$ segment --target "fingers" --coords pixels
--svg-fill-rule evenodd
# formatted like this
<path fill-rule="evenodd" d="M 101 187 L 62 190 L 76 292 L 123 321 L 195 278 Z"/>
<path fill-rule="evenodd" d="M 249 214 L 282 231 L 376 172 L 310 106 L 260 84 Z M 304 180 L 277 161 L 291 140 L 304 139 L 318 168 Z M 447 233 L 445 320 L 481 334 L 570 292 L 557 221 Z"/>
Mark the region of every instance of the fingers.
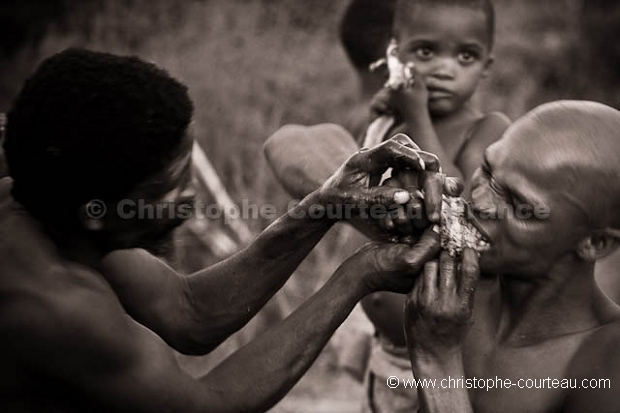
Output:
<path fill-rule="evenodd" d="M 350 165 L 364 172 L 370 173 L 384 172 L 388 167 L 407 168 L 415 170 L 424 170 L 426 165 L 418 150 L 411 146 L 402 143 L 397 140 L 391 139 L 365 151 L 360 151 L 351 157 L 349 161 Z"/>
<path fill-rule="evenodd" d="M 454 258 L 450 256 L 447 251 L 442 251 L 440 255 L 440 282 L 439 280 L 440 287 L 443 292 L 454 291 L 456 290 L 456 274 L 457 266 Z"/>
<path fill-rule="evenodd" d="M 440 162 L 437 156 L 429 152 L 424 151 L 420 150 L 418 153 L 420 157 L 421 157 L 425 164 L 425 170 L 430 171 L 436 172 L 440 172 L 441 170 Z"/>
<path fill-rule="evenodd" d="M 423 184 L 425 195 L 426 214 L 430 222 L 439 223 L 441 215 L 441 208 L 443 189 L 444 181 L 444 177 L 442 174 L 428 172 L 424 173 Z"/>
<path fill-rule="evenodd" d="M 410 198 L 410 193 L 400 188 L 397 188 L 385 186 L 380 186 L 378 187 L 373 187 L 365 189 L 358 195 L 353 197 L 352 201 L 357 204 L 361 204 L 374 205 L 378 204 L 386 206 L 393 206 L 394 204 L 401 205 L 406 204 Z"/>
<path fill-rule="evenodd" d="M 473 297 L 479 276 L 480 272 L 478 258 L 478 253 L 472 249 L 465 249 L 462 254 L 461 271 L 461 278 L 459 288 L 459 295 L 464 295 L 467 300 L 469 300 L 470 305 L 473 304 Z"/>
<path fill-rule="evenodd" d="M 413 227 L 410 220 L 406 208 L 400 205 L 397 205 L 390 210 L 389 216 L 391 216 L 393 223 L 400 234 L 404 235 L 408 235 L 412 233 Z"/>
<path fill-rule="evenodd" d="M 406 146 L 408 146 L 419 151 L 421 150 L 420 148 L 410 137 L 403 133 L 398 133 L 389 139 Z"/>
<path fill-rule="evenodd" d="M 439 267 L 436 259 L 428 262 L 424 265 L 423 280 L 422 288 L 421 293 L 424 298 L 422 302 L 431 302 L 435 300 L 438 295 L 438 271 Z"/>
<path fill-rule="evenodd" d="M 440 235 L 430 229 L 425 232 L 417 243 L 403 253 L 400 258 L 404 259 L 404 264 L 408 273 L 413 274 L 418 274 L 423 268 L 426 263 L 436 257 L 440 250 Z"/>
<path fill-rule="evenodd" d="M 391 90 L 387 88 L 381 88 L 374 96 L 370 105 L 370 121 L 371 121 L 380 116 L 388 115 L 392 116 L 393 112 L 390 101 L 391 99 Z"/>
<path fill-rule="evenodd" d="M 456 177 L 446 177 L 444 181 L 443 189 L 446 195 L 457 197 L 462 193 L 464 189 L 464 185 L 463 180 Z"/>

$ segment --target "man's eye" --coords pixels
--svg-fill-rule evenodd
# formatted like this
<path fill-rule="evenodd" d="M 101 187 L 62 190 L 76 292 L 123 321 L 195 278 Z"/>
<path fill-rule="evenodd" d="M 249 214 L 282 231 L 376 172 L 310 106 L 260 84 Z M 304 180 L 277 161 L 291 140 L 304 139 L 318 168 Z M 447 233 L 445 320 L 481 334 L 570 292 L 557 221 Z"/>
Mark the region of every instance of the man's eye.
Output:
<path fill-rule="evenodd" d="M 427 47 L 420 47 L 415 50 L 416 55 L 421 59 L 423 60 L 427 60 L 433 57 L 433 51 L 431 48 Z"/>
<path fill-rule="evenodd" d="M 503 188 L 499 185 L 498 185 L 496 181 L 492 176 L 488 176 L 489 184 L 492 189 L 497 193 L 500 194 L 504 194 L 504 192 Z"/>

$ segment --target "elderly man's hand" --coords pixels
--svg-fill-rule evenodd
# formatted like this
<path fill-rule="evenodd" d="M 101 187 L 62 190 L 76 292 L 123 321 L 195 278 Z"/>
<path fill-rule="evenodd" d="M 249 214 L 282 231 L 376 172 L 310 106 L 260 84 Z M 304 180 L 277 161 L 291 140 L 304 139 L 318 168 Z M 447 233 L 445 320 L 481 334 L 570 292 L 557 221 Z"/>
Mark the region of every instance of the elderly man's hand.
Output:
<path fill-rule="evenodd" d="M 408 346 L 413 356 L 417 355 L 426 358 L 431 357 L 439 360 L 446 355 L 459 350 L 472 323 L 472 318 L 475 289 L 479 275 L 478 256 L 476 252 L 467 248 L 463 253 L 461 262 L 449 255 L 446 251 L 442 251 L 439 262 L 430 260 L 425 266 L 423 274 L 417 278 L 414 287 L 407 297 L 404 318 L 405 330 Z"/>
<path fill-rule="evenodd" d="M 435 155 L 420 150 L 410 138 L 403 134 L 399 134 L 373 148 L 362 148 L 348 159 L 322 186 L 318 191 L 322 204 L 343 207 L 352 213 L 352 217 L 342 216 L 342 218 L 357 218 L 361 212 L 371 210 L 372 205 L 381 205 L 385 207 L 391 207 L 397 205 L 404 205 L 412 199 L 409 191 L 393 186 L 379 186 L 383 174 L 390 168 L 420 172 L 424 188 L 430 193 L 425 197 L 426 213 L 430 221 L 438 222 L 441 205 L 441 191 L 442 181 L 439 173 L 440 167 L 438 159 Z M 438 187 L 434 189 L 426 188 Z"/>

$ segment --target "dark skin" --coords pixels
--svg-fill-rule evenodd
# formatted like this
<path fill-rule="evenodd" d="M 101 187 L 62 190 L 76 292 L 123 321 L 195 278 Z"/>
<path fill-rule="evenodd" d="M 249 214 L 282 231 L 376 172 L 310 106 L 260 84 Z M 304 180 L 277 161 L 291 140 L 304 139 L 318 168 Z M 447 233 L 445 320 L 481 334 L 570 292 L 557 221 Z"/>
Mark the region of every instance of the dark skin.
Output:
<path fill-rule="evenodd" d="M 446 174 L 463 179 L 465 183 L 465 195 L 468 195 L 470 174 L 479 166 L 484 149 L 499 138 L 509 123 L 505 116 L 497 113 L 484 114 L 472 107 L 471 98 L 481 80 L 489 75 L 493 60 L 486 17 L 482 11 L 465 7 L 442 5 L 423 5 L 398 10 L 394 23 L 395 37 L 398 43 L 398 57 L 401 62 L 412 64 L 413 84 L 409 87 L 396 89 L 383 89 L 376 94 L 372 107 L 375 114 L 390 113 L 402 121 L 398 131 L 406 133 L 423 149 L 437 155 Z"/>
<path fill-rule="evenodd" d="M 144 225 L 168 225 L 164 222 L 120 220 L 112 214 L 83 220 L 84 232 L 71 232 L 72 242 L 60 244 L 50 237 L 44 224 L 33 219 L 10 195 L 11 180 L 3 180 L 0 186 L 0 250 L 3 272 L 0 289 L 3 298 L 0 325 L 3 336 L 12 338 L 2 342 L 2 363 L 10 374 L 2 376 L 4 411 L 75 410 L 138 411 L 264 411 L 275 405 L 308 369 L 330 337 L 361 297 L 381 289 L 404 292 L 410 289 L 423 264 L 438 253 L 438 236 L 432 232 L 425 233 L 417 244 L 371 244 L 342 264 L 321 290 L 284 321 L 232 355 L 204 377 L 195 379 L 179 368 L 169 345 L 193 353 L 205 353 L 247 322 L 280 286 L 334 221 L 298 217 L 313 205 L 371 202 L 408 202 L 399 189 L 371 187 L 369 179 L 389 166 L 419 168 L 419 155 L 414 148 L 392 140 L 379 148 L 354 154 L 328 182 L 262 233 L 252 245 L 226 261 L 185 278 L 142 250 L 109 252 L 110 245 L 139 245 L 141 234 L 151 233 Z M 163 175 L 174 178 L 179 170 L 177 185 L 160 192 L 159 199 L 181 201 L 187 194 L 184 166 L 174 164 Z M 157 187 L 145 182 L 140 191 L 155 194 Z M 433 200 L 436 209 L 441 200 Z M 179 162 L 187 158 L 180 153 Z M 128 196 L 139 198 L 138 192 Z"/>
<path fill-rule="evenodd" d="M 612 384 L 620 379 L 620 367 L 617 362 L 617 344 L 620 337 L 620 309 L 601 292 L 593 277 L 594 263 L 617 249 L 620 224 L 614 211 L 619 192 L 617 160 L 620 155 L 616 133 L 620 128 L 619 111 L 589 103 L 555 104 L 546 108 L 543 123 L 539 122 L 540 111 L 531 114 L 509 129 L 503 139 L 489 148 L 485 168 L 477 170 L 472 179 L 472 202 L 478 212 L 496 209 L 509 202 L 547 205 L 553 211 L 549 220 L 506 219 L 481 222 L 494 248 L 478 260 L 470 255 L 464 271 L 462 262 L 445 258 L 424 272 L 438 283 L 433 295 L 420 295 L 425 277 L 419 277 L 414 292 L 408 299 L 405 328 L 414 375 L 418 378 L 499 378 L 512 380 L 541 378 L 570 379 L 610 379 Z M 550 411 L 615 411 L 619 409 L 616 391 L 608 389 L 524 389 L 516 387 L 508 389 L 418 389 L 422 409 L 429 412 L 462 411 L 496 412 Z M 282 145 L 295 138 L 313 155 L 310 136 L 279 135 L 273 143 Z M 477 283 L 475 293 L 459 286 L 465 277 L 474 280 L 480 271 L 486 274 L 502 274 L 494 278 L 485 277 Z M 332 144 L 345 146 L 350 142 L 341 135 L 332 135 Z M 394 329 L 394 337 L 403 337 L 402 326 Z M 402 312 L 403 306 L 395 306 L 393 312 Z M 442 282 L 453 287 L 439 289 Z M 445 283 L 446 278 L 461 281 Z M 322 153 L 324 161 L 330 155 Z"/>
<path fill-rule="evenodd" d="M 544 388 L 454 388 L 417 389 L 423 412 L 465 411 L 490 412 L 538 412 L 619 411 L 620 405 L 612 384 L 620 378 L 620 366 L 617 362 L 617 347 L 620 336 L 620 308 L 602 293 L 593 277 L 595 261 L 617 250 L 620 240 L 617 214 L 610 214 L 617 202 L 617 180 L 601 180 L 601 176 L 616 176 L 620 173 L 615 159 L 620 152 L 616 132 L 620 124 L 620 111 L 590 102 L 560 102 L 546 105 L 527 115 L 510 128 L 502 139 L 487 150 L 484 168 L 476 173 L 473 181 L 472 202 L 481 227 L 491 241 L 491 249 L 479 258 L 467 250 L 460 261 L 443 255 L 438 264 L 428 264 L 408 298 L 405 313 L 405 328 L 414 375 L 419 379 L 468 378 L 498 378 L 516 383 L 521 379 L 576 380 L 567 388 L 548 386 Z M 552 213 L 545 219 L 510 217 L 496 220 L 482 220 L 482 214 L 515 201 L 544 203 Z M 608 379 L 608 387 L 590 388 L 592 379 Z M 482 278 L 473 289 L 480 271 L 499 276 Z"/>
<path fill-rule="evenodd" d="M 387 89 L 380 90 L 375 97 L 372 107 L 374 114 L 394 114 L 403 121 L 397 130 L 406 133 L 424 150 L 436 154 L 446 175 L 462 178 L 465 186 L 462 196 L 469 197 L 472 174 L 481 163 L 484 150 L 499 138 L 509 125 L 509 121 L 504 115 L 497 113 L 484 114 L 472 107 L 470 100 L 480 80 L 488 75 L 493 61 L 484 13 L 472 9 L 441 5 L 437 6 L 418 5 L 414 12 L 395 20 L 395 32 L 399 47 L 399 59 L 403 62 L 413 62 L 414 81 L 412 87 L 395 90 Z M 364 310 L 379 332 L 392 343 L 401 347 L 405 345 L 405 338 L 401 329 L 404 297 L 388 293 L 379 293 L 363 300 Z"/>
<path fill-rule="evenodd" d="M 414 62 L 414 78 L 413 87 L 396 90 L 383 89 L 376 93 L 372 106 L 372 117 L 383 115 L 394 115 L 403 122 L 387 136 L 402 132 L 411 137 L 420 148 L 437 156 L 445 173 L 449 176 L 461 178 L 464 184 L 463 196 L 468 198 L 471 187 L 471 175 L 481 163 L 484 150 L 501 136 L 511 122 L 501 113 L 484 114 L 472 107 L 471 98 L 481 80 L 489 74 L 493 59 L 486 26 L 486 18 L 481 11 L 443 5 L 430 7 L 421 5 L 410 15 L 395 20 L 395 31 L 399 46 L 399 59 L 403 62 Z M 320 125 L 309 128 L 288 126 L 272 136 L 265 145 L 265 153 L 276 175 L 286 190 L 293 196 L 301 197 L 316 189 L 347 155 L 356 149 L 356 142 L 342 131 L 330 126 Z M 402 318 L 403 296 L 389 293 L 380 293 L 366 298 L 362 303 L 367 316 L 383 336 L 397 346 L 405 346 L 405 338 L 402 332 Z M 320 128 L 329 132 L 324 134 L 319 133 Z"/>

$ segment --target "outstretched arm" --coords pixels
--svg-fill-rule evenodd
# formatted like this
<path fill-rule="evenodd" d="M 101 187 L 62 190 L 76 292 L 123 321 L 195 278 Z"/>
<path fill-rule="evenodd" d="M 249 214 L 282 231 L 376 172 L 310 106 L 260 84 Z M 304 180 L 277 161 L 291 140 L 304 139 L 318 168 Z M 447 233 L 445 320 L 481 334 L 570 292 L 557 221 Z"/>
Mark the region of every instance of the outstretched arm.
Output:
<path fill-rule="evenodd" d="M 186 277 L 181 276 L 160 261 L 144 252 L 136 251 L 117 251 L 107 256 L 101 264 L 101 271 L 113 287 L 129 314 L 160 335 L 171 345 L 184 353 L 203 354 L 211 350 L 231 334 L 246 324 L 285 282 L 298 265 L 335 221 L 327 217 L 313 218 L 312 209 L 328 207 L 350 207 L 353 214 L 358 213 L 357 206 L 362 205 L 405 203 L 409 200 L 408 192 L 393 187 L 373 187 L 370 181 L 391 165 L 416 169 L 421 169 L 420 155 L 414 148 L 403 144 L 402 140 L 390 140 L 368 151 L 359 151 L 350 157 L 319 189 L 308 196 L 298 205 L 271 225 L 249 246 L 225 261 Z M 441 197 L 427 197 L 428 210 L 440 209 Z M 432 161 L 425 154 L 427 167 L 432 166 Z"/>
<path fill-rule="evenodd" d="M 4 311 L 15 316 L 3 317 L 1 329 L 12 338 L 5 347 L 20 363 L 69 385 L 79 395 L 83 394 L 107 409 L 117 411 L 265 411 L 281 399 L 311 365 L 333 332 L 346 317 L 361 297 L 378 289 L 389 289 L 402 292 L 408 289 L 426 261 L 433 258 L 439 250 L 438 235 L 429 231 L 414 247 L 402 244 L 369 245 L 342 265 L 322 289 L 283 322 L 236 352 L 204 377 L 195 380 L 178 367 L 172 352 L 159 337 L 127 316 L 109 285 L 97 274 L 81 268 L 55 275 L 55 282 L 61 287 L 52 291 L 33 290 L 27 300 L 13 300 L 4 307 Z"/>

